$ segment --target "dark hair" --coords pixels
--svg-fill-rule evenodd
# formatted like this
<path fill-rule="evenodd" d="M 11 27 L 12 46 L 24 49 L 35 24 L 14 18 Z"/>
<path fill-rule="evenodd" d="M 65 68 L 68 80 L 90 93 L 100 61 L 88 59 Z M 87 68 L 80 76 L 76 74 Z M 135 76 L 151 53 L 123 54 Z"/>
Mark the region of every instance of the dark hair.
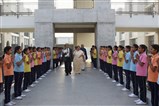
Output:
<path fill-rule="evenodd" d="M 124 47 L 127 48 L 130 52 L 131 47 L 132 46 L 127 45 L 127 46 Z"/>
<path fill-rule="evenodd" d="M 121 45 L 119 45 L 119 49 L 120 47 L 123 51 L 124 47 Z"/>
<path fill-rule="evenodd" d="M 33 50 L 37 48 L 35 47 L 32 48 Z"/>
<path fill-rule="evenodd" d="M 155 49 L 158 53 L 159 51 L 159 45 L 158 44 L 155 44 L 151 45 L 153 49 Z"/>
<path fill-rule="evenodd" d="M 109 45 L 108 48 L 112 50 L 112 46 Z"/>
<path fill-rule="evenodd" d="M 117 51 L 118 48 L 119 47 L 115 45 L 114 47 Z"/>
<path fill-rule="evenodd" d="M 37 47 L 37 52 L 40 48 L 41 47 Z"/>
<path fill-rule="evenodd" d="M 16 53 L 21 47 L 20 46 L 16 46 L 14 50 L 14 54 L 16 54 Z"/>
<path fill-rule="evenodd" d="M 30 48 L 26 48 L 23 50 L 23 54 L 26 54 L 26 51 Z"/>
<path fill-rule="evenodd" d="M 143 44 L 142 44 L 139 46 L 143 49 L 144 49 L 145 52 L 147 50 L 147 46 Z"/>
<path fill-rule="evenodd" d="M 10 46 L 6 46 L 4 49 L 4 54 L 5 54 L 13 47 Z"/>
<path fill-rule="evenodd" d="M 28 47 L 29 50 L 34 49 L 32 47 Z"/>
<path fill-rule="evenodd" d="M 138 45 L 137 44 L 133 44 L 133 48 L 134 46 L 137 50 L 138 49 Z"/>

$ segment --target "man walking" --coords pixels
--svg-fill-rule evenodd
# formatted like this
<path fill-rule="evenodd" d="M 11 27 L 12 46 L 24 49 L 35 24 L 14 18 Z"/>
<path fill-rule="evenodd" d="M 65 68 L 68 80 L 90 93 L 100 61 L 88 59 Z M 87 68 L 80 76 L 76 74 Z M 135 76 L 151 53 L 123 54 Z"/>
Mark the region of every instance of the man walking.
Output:
<path fill-rule="evenodd" d="M 66 44 L 64 46 L 63 52 L 62 50 L 64 65 L 65 63 L 65 72 L 67 77 L 69 74 L 71 74 L 72 68 L 71 63 L 73 59 L 72 49 L 68 47 L 70 45 Z"/>

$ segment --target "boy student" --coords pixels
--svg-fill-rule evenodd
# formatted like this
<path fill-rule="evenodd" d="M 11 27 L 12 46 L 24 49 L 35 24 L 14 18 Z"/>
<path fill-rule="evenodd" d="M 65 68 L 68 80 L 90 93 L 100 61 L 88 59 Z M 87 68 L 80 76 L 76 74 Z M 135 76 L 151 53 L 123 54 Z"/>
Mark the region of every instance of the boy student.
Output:
<path fill-rule="evenodd" d="M 42 57 L 41 48 L 39 46 L 37 49 L 37 60 L 38 64 L 37 69 L 37 78 L 39 79 L 43 79 L 41 78 L 40 78 L 42 73 Z"/>
<path fill-rule="evenodd" d="M 15 102 L 13 102 L 12 103 L 10 94 L 11 88 L 11 87 L 13 79 L 14 72 L 12 71 L 14 70 L 13 67 L 13 62 L 14 60 L 12 56 L 11 57 L 12 49 L 10 46 L 8 46 L 4 48 L 4 54 L 5 52 L 4 57 L 4 62 L 3 60 L 4 64 L 3 62 L 4 75 L 5 87 L 5 104 L 6 106 L 10 106 L 15 105 Z"/>
<path fill-rule="evenodd" d="M 2 70 L 3 60 L 1 56 L 0 59 L 0 94 L 3 90 L 3 77 Z"/>
<path fill-rule="evenodd" d="M 117 46 L 114 46 L 114 51 L 112 57 L 113 60 L 112 61 L 113 68 L 114 76 L 114 80 L 111 82 L 118 82 L 118 78 L 117 65 L 117 60 L 118 50 L 117 52 L 118 48 Z"/>
<path fill-rule="evenodd" d="M 123 68 L 124 56 L 124 52 L 123 51 L 124 47 L 120 45 L 118 48 L 118 54 L 117 63 L 119 75 L 119 83 L 115 86 L 123 86 L 124 82 L 123 81 Z"/>
<path fill-rule="evenodd" d="M 157 82 L 158 78 L 158 66 L 157 61 L 159 58 L 158 51 L 159 53 L 159 45 L 155 44 L 153 44 L 152 46 L 151 44 L 151 49 L 150 51 L 152 55 L 152 58 L 150 55 L 148 58 L 148 64 L 149 62 L 148 71 L 148 80 L 147 78 L 151 91 L 151 102 L 152 106 L 158 106 L 158 86 Z"/>
<path fill-rule="evenodd" d="M 14 95 L 16 100 L 22 100 L 22 97 L 26 95 L 22 95 L 22 90 L 21 89 L 22 83 L 24 72 L 24 63 L 25 57 L 22 56 L 22 50 L 20 46 L 16 46 L 15 48 L 14 55 L 15 53 L 14 64 L 14 77 L 15 81 L 14 88 Z"/>
<path fill-rule="evenodd" d="M 104 66 L 103 65 L 104 75 L 106 75 L 108 78 L 108 74 L 107 69 L 108 71 L 107 66 L 107 60 L 108 50 L 107 46 L 104 46 L 103 52 L 104 50 L 103 54 L 103 58 Z"/>
<path fill-rule="evenodd" d="M 138 53 L 138 45 L 137 44 L 133 44 L 133 46 L 131 48 L 131 57 L 130 68 L 131 82 L 132 80 L 133 93 L 129 94 L 129 98 L 130 97 L 134 98 L 135 96 L 135 98 L 138 97 L 138 86 L 137 81 L 136 77 L 137 79 L 136 74 L 136 66 L 137 62 L 136 57 Z"/>
<path fill-rule="evenodd" d="M 103 46 L 100 46 L 99 56 L 101 57 L 99 57 L 100 63 L 100 71 L 104 71 L 103 68 L 104 65 L 102 64 L 104 63 L 103 60 L 103 55 L 104 53 Z"/>
<path fill-rule="evenodd" d="M 130 68 L 131 56 L 130 51 L 131 47 L 130 46 L 126 46 L 125 49 L 125 58 L 123 68 L 125 72 L 126 76 L 126 84 L 125 88 L 121 89 L 124 91 L 126 91 L 130 90 Z"/>
<path fill-rule="evenodd" d="M 25 58 L 24 61 L 24 77 L 23 88 L 24 92 L 29 92 L 32 90 L 28 89 L 28 87 L 29 86 L 31 79 L 31 68 L 30 63 L 29 52 L 29 48 L 25 48 L 23 51 L 23 54 Z"/>
<path fill-rule="evenodd" d="M 107 65 L 108 71 L 107 69 L 108 75 L 107 79 L 113 78 L 112 77 L 112 46 L 108 46 L 108 50 L 107 61 Z"/>
<path fill-rule="evenodd" d="M 142 105 L 146 104 L 147 100 L 146 102 L 146 85 L 147 71 L 148 62 L 147 61 L 147 56 L 146 52 L 147 48 L 146 46 L 142 44 L 143 45 L 140 45 L 138 50 L 139 54 L 136 56 L 137 62 L 136 69 L 137 83 L 140 89 L 140 93 L 139 98 L 140 99 L 136 100 L 135 101 L 137 105 Z"/>

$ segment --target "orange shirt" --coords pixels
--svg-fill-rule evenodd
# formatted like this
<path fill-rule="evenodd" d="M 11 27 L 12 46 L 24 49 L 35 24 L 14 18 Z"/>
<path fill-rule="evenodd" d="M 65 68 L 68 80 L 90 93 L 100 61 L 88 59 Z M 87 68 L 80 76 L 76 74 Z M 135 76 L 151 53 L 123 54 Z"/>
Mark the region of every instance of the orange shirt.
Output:
<path fill-rule="evenodd" d="M 42 56 L 41 52 L 37 52 L 37 54 L 38 60 L 37 58 L 38 61 L 38 65 L 42 65 Z"/>
<path fill-rule="evenodd" d="M 3 79 L 2 72 L 2 65 L 0 68 L 0 83 L 3 83 Z"/>
<path fill-rule="evenodd" d="M 46 59 L 49 60 L 50 60 L 50 52 L 48 51 L 46 51 Z"/>
<path fill-rule="evenodd" d="M 157 67 L 157 68 L 154 73 L 150 67 L 149 65 L 148 70 L 148 79 L 147 80 L 151 82 L 157 82 L 158 78 L 158 70 L 157 60 L 159 57 L 159 55 L 157 54 L 151 57 L 151 62 L 153 66 L 154 68 L 154 66 Z"/>
<path fill-rule="evenodd" d="M 14 74 L 13 71 L 14 70 L 13 67 L 13 61 L 11 55 L 9 55 L 5 54 L 4 59 L 3 67 L 4 69 L 4 76 L 9 76 Z M 12 63 L 10 68 L 8 70 L 7 65 L 8 63 Z"/>

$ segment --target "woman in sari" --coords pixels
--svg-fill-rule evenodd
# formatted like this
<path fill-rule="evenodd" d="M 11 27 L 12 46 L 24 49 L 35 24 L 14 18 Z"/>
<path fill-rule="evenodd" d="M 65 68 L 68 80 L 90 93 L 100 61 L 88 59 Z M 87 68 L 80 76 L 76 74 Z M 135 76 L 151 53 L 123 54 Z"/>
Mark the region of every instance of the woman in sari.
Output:
<path fill-rule="evenodd" d="M 75 74 L 80 74 L 81 72 L 82 65 L 84 64 L 84 54 L 82 50 L 80 50 L 80 46 L 76 46 L 75 49 L 74 54 L 73 52 L 74 57 L 73 61 L 74 71 Z"/>

